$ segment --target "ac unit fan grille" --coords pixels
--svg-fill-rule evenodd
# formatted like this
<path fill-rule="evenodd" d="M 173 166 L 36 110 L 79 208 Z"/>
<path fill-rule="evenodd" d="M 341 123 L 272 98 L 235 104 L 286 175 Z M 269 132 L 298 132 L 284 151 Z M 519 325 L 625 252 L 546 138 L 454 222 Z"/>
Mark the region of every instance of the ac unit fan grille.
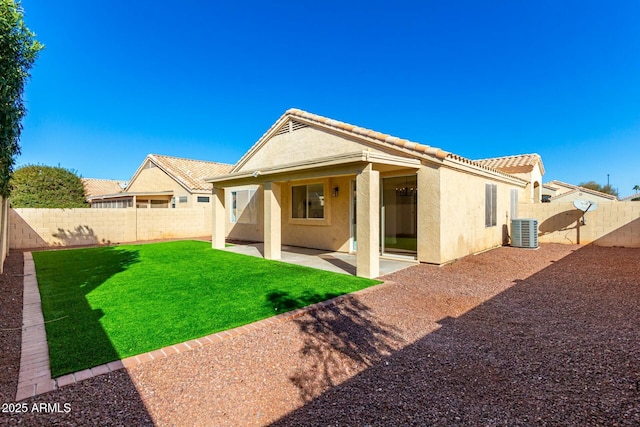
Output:
<path fill-rule="evenodd" d="M 538 223 L 537 219 L 513 219 L 511 223 L 511 232 L 512 246 L 526 248 L 538 248 Z"/>

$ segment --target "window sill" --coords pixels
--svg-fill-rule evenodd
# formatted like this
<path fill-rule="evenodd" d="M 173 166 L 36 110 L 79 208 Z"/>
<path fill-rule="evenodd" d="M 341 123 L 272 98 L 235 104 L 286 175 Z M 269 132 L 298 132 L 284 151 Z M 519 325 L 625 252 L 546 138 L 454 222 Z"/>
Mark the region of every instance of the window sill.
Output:
<path fill-rule="evenodd" d="M 289 218 L 288 224 L 293 225 L 316 226 L 327 226 L 331 225 L 329 219 L 325 218 L 321 219 L 305 218 Z"/>

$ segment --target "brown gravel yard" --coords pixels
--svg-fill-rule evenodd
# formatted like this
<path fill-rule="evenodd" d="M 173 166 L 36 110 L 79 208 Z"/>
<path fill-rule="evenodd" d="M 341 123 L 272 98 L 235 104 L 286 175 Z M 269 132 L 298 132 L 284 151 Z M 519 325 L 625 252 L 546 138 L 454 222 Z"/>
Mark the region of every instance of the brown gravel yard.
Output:
<path fill-rule="evenodd" d="M 350 296 L 336 304 L 298 318 L 134 368 L 98 377 L 25 401 L 29 403 L 70 403 L 70 413 L 1 414 L 4 425 L 295 425 L 443 425 L 640 425 L 640 249 L 586 247 L 548 244 L 537 250 L 501 248 L 463 259 L 444 267 L 417 265 L 384 278 L 393 282 Z M 21 280 L 14 280 L 21 271 L 21 253 L 11 253 L 0 286 L 1 403 L 13 402 L 19 362 L 19 333 L 12 329 L 20 325 L 21 301 Z"/>

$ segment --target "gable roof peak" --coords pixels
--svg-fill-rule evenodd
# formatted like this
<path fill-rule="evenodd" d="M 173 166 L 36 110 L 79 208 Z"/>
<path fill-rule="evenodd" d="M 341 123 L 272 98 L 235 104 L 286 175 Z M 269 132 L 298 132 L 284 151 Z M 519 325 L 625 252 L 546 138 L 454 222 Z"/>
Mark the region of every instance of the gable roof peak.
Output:
<path fill-rule="evenodd" d="M 203 178 L 229 173 L 234 165 L 223 163 L 201 160 L 190 159 L 158 154 L 148 154 L 135 173 L 129 182 L 128 189 L 149 161 L 154 164 L 166 174 L 190 192 L 199 191 L 210 191 L 211 185 L 205 182 Z"/>
<path fill-rule="evenodd" d="M 283 114 L 241 158 L 234 167 L 233 172 L 238 171 L 254 153 L 281 129 L 290 120 L 296 120 L 308 125 L 312 125 L 360 139 L 367 140 L 374 143 L 424 156 L 431 156 L 436 158 L 442 160 L 448 157 L 450 153 L 438 148 L 400 138 L 326 117 L 315 114 L 296 108 L 290 108 Z"/>

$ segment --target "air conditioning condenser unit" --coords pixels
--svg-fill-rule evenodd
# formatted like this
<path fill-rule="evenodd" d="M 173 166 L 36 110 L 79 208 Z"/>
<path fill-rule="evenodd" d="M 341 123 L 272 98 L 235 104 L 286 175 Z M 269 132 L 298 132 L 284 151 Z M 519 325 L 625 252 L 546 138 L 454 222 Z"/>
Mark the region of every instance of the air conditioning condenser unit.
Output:
<path fill-rule="evenodd" d="M 519 219 L 512 219 L 511 224 L 511 246 L 522 248 L 538 248 L 538 220 L 531 218 L 523 218 Z"/>

